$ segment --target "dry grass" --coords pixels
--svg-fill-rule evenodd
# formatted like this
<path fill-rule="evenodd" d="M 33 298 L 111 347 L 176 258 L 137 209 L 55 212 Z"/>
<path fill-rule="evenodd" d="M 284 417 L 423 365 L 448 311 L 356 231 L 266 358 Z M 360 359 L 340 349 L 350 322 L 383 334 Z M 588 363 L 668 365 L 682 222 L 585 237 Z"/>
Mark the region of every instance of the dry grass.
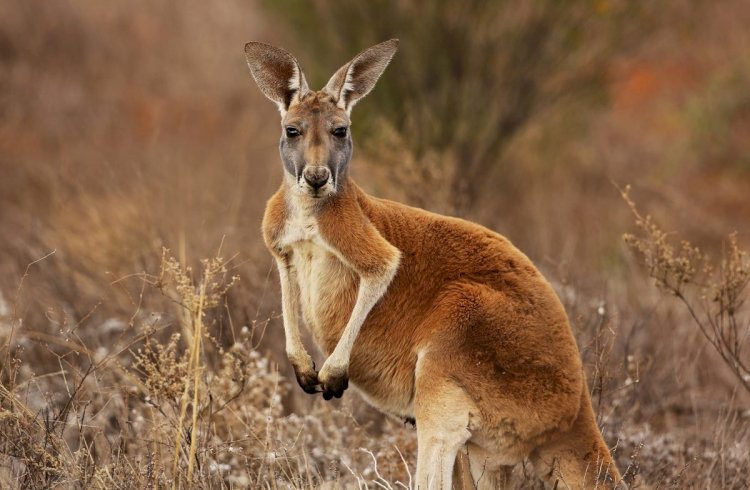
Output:
<path fill-rule="evenodd" d="M 739 248 L 737 241 L 737 232 L 730 234 L 718 262 L 713 261 L 687 240 L 683 240 L 678 251 L 670 242 L 668 235 L 648 215 L 643 217 L 629 195 L 629 187 L 620 192 L 636 218 L 636 224 L 644 236 L 625 235 L 624 240 L 637 254 L 660 289 L 678 298 L 684 305 L 698 329 L 746 391 L 750 394 L 750 360 L 745 349 L 750 338 L 750 320 L 743 309 L 748 296 L 747 289 L 750 279 L 750 262 L 745 251 Z"/>
<path fill-rule="evenodd" d="M 354 393 L 328 404 L 301 393 L 284 358 L 275 272 L 258 234 L 263 204 L 281 179 L 276 146 L 277 114 L 250 82 L 240 48 L 246 40 L 259 39 L 294 48 L 311 79 L 320 81 L 366 43 L 395 35 L 402 39 L 402 50 L 376 90 L 355 112 L 355 177 L 369 191 L 442 211 L 457 211 L 507 235 L 543 269 L 564 301 L 581 348 L 600 425 L 634 488 L 747 488 L 750 483 L 750 396 L 744 388 L 748 321 L 739 308 L 747 297 L 747 221 L 750 217 L 747 83 L 750 10 L 739 0 L 720 5 L 670 0 L 660 7 L 610 2 L 496 8 L 494 1 L 423 12 L 420 2 L 375 3 L 363 6 L 308 2 L 285 6 L 229 1 L 217 6 L 191 0 L 179 4 L 30 1 L 0 4 L 0 322 L 0 488 L 255 488 L 408 487 L 416 456 L 415 430 L 374 413 Z M 633 229 L 633 216 L 610 181 L 632 182 L 634 199 L 654 216 L 632 241 L 636 254 L 621 242 L 622 231 Z M 652 286 L 651 274 L 663 285 L 677 285 L 694 310 Z M 665 254 L 671 234 L 661 230 L 678 230 L 694 245 Z M 514 475 L 518 488 L 539 487 L 521 466 Z M 462 163 L 483 176 L 468 190 Z M 705 272 L 699 255 L 723 256 Z M 516 101 L 529 77 L 536 92 Z M 489 99 L 468 97 L 491 88 Z M 736 229 L 735 242 L 721 240 Z"/>
<path fill-rule="evenodd" d="M 224 488 L 236 486 L 258 488 L 310 488 L 324 481 L 350 482 L 378 480 L 408 482 L 408 466 L 399 451 L 414 455 L 414 431 L 399 436 L 384 432 L 378 437 L 369 434 L 345 411 L 331 410 L 320 400 L 304 416 L 284 415 L 282 400 L 293 389 L 289 379 L 279 374 L 269 359 L 258 352 L 255 342 L 265 325 L 256 323 L 256 332 L 245 326 L 232 334 L 234 341 L 228 345 L 217 337 L 222 309 L 227 308 L 227 292 L 236 278 L 225 280 L 230 262 L 218 257 L 205 261 L 197 276 L 165 254 L 160 275 L 132 278 L 146 284 L 142 297 L 164 294 L 173 308 L 159 314 L 141 315 L 121 332 L 112 352 L 102 347 L 93 352 L 81 342 L 75 350 L 85 361 L 57 354 L 60 370 L 46 375 L 24 374 L 23 350 L 3 347 L 4 376 L 9 380 L 0 391 L 0 430 L 4 442 L 0 483 L 25 487 L 92 488 Z"/>

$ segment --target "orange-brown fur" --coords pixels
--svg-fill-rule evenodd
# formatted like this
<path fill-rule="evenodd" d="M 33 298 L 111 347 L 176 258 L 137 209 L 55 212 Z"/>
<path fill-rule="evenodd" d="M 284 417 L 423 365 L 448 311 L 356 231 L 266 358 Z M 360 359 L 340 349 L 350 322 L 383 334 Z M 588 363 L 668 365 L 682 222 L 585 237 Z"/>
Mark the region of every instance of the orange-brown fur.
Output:
<path fill-rule="evenodd" d="M 537 472 L 551 485 L 574 488 L 612 487 L 620 478 L 595 422 L 577 347 L 564 310 L 552 288 L 527 257 L 502 236 L 479 225 L 370 196 L 344 174 L 332 193 L 321 199 L 304 195 L 288 178 L 267 204 L 262 231 L 267 245 L 294 284 L 289 288 L 298 289 L 300 308 L 317 344 L 328 357 L 335 351 L 349 322 L 363 281 L 386 281 L 387 289 L 369 311 L 353 344 L 346 369 L 350 380 L 371 404 L 394 416 L 416 419 L 419 441 L 418 480 L 439 486 L 450 480 L 445 471 L 452 468 L 457 446 L 467 448 L 472 475 L 483 462 L 494 466 L 499 476 L 524 458 L 530 458 Z M 315 164 L 338 143 L 326 136 L 331 119 L 348 121 L 348 113 L 328 91 L 301 91 L 282 110 L 283 120 L 304 124 L 305 139 L 300 151 L 309 165 Z M 345 377 L 346 372 L 317 373 L 298 358 L 292 360 L 301 382 L 327 384 L 327 378 Z M 474 484 L 491 488 L 504 484 L 499 477 L 474 475 Z M 443 476 L 422 472 L 434 458 L 452 458 L 448 463 L 435 466 Z M 341 69 L 334 77 L 336 83 L 344 83 Z"/>

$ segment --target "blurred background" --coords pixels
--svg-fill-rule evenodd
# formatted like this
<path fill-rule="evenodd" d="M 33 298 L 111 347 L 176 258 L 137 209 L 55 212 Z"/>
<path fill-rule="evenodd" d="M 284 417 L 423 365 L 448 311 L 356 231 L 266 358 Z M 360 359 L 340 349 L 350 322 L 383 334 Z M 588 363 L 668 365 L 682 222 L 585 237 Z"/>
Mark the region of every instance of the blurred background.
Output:
<path fill-rule="evenodd" d="M 750 242 L 750 4 L 741 0 L 636 2 L 611 0 L 551 1 L 238 1 L 124 2 L 5 0 L 0 6 L 0 343 L 4 359 L 0 382 L 27 407 L 28 421 L 4 428 L 39 445 L 38 420 L 57 420 L 64 449 L 49 450 L 76 471 L 31 474 L 43 452 L 0 445 L 0 480 L 11 487 L 29 482 L 164 484 L 177 476 L 141 432 L 175 423 L 170 411 L 158 423 L 146 414 L 159 410 L 139 383 L 149 376 L 135 359 L 152 341 L 164 347 L 181 328 L 171 300 L 152 285 L 162 266 L 162 248 L 196 271 L 205 257 L 233 258 L 226 274 L 240 276 L 211 317 L 204 375 L 221 372 L 223 354 L 246 332 L 253 369 L 267 370 L 259 382 L 277 386 L 261 398 L 243 402 L 262 416 L 254 429 L 248 412 L 240 422 L 207 418 L 198 485 L 215 488 L 283 481 L 292 486 L 375 479 L 371 466 L 376 456 L 386 479 L 405 481 L 404 464 L 392 450 L 396 443 L 413 470 L 414 431 L 380 417 L 350 394 L 334 404 L 311 400 L 296 387 L 284 355 L 276 271 L 258 233 L 265 202 L 281 183 L 278 112 L 254 85 L 244 60 L 243 43 L 254 39 L 286 48 L 298 58 L 312 87 L 320 88 L 337 68 L 369 45 L 397 36 L 401 49 L 373 92 L 353 111 L 354 178 L 368 193 L 473 220 L 505 235 L 540 267 L 563 298 L 583 353 L 596 408 L 608 442 L 638 488 L 746 488 L 750 481 L 748 457 L 750 398 L 677 301 L 659 292 L 621 238 L 635 229 L 633 215 L 617 189 L 632 184 L 631 197 L 667 231 L 718 257 L 733 230 L 742 248 Z M 98 407 L 93 419 L 71 429 L 70 401 Z M 258 435 L 278 423 L 276 439 L 240 437 L 231 424 Z M 88 379 L 82 373 L 103 359 L 118 366 L 119 374 L 101 369 Z M 178 340 L 171 352 L 178 361 L 186 348 Z M 79 392 L 70 389 L 72 379 L 86 380 Z M 18 407 L 4 398 L 2 408 L 12 413 Z M 149 461 L 152 470 L 140 470 L 136 462 Z"/>

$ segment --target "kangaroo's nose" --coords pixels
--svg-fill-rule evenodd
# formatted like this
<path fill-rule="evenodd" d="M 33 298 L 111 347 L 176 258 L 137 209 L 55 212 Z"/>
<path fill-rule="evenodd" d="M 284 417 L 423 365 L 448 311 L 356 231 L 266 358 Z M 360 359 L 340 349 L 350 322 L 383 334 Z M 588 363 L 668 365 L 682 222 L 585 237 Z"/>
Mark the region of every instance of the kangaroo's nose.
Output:
<path fill-rule="evenodd" d="M 321 188 L 328 180 L 330 176 L 330 172 L 328 168 L 324 166 L 317 166 L 313 167 L 306 167 L 303 172 L 303 176 L 307 184 L 315 190 Z"/>

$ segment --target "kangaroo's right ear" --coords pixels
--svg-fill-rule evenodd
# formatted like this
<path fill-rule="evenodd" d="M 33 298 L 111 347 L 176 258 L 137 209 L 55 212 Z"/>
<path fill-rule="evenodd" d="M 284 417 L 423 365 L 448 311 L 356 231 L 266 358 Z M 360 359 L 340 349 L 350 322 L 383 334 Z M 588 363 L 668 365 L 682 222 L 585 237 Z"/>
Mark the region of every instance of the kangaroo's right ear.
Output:
<path fill-rule="evenodd" d="M 297 61 L 291 54 L 284 50 L 270 45 L 258 42 L 248 42 L 244 49 L 248 66 L 258 86 L 265 96 L 277 104 L 282 115 L 283 116 L 293 102 L 303 96 L 309 89 L 303 73 Z"/>

